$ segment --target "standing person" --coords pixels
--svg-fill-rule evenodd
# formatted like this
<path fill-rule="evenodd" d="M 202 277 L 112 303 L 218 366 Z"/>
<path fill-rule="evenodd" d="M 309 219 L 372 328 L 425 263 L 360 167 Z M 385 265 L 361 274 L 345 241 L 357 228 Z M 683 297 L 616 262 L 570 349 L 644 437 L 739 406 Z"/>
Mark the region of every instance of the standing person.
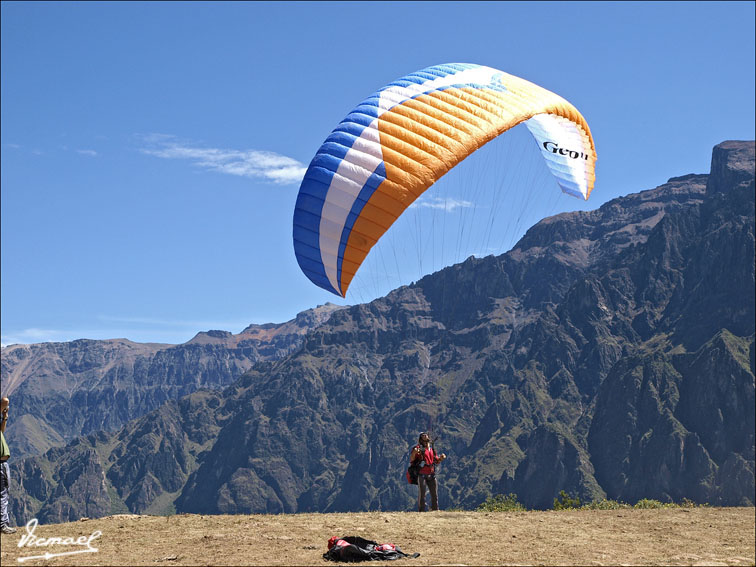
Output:
<path fill-rule="evenodd" d="M 0 420 L 0 532 L 7 534 L 15 533 L 17 530 L 9 525 L 8 503 L 9 499 L 9 471 L 8 460 L 10 455 L 8 446 L 4 437 L 4 433 L 8 417 L 9 399 L 4 396 L 0 401 L 0 411 L 1 415 Z"/>
<path fill-rule="evenodd" d="M 426 485 L 431 496 L 431 510 L 438 510 L 438 501 L 437 484 L 435 474 L 435 466 L 447 458 L 445 454 L 437 455 L 431 444 L 430 438 L 427 433 L 423 432 L 419 436 L 418 444 L 412 450 L 410 462 L 414 464 L 420 463 L 421 467 L 419 471 L 418 480 L 418 512 L 425 512 L 425 501 Z"/>

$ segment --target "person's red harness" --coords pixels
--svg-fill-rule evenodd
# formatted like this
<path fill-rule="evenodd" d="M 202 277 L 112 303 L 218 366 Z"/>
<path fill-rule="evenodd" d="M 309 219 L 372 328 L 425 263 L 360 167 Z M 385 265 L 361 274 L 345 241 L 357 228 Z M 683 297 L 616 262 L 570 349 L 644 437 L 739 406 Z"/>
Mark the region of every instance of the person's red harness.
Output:
<path fill-rule="evenodd" d="M 439 461 L 438 457 L 432 447 L 428 447 L 424 451 L 420 445 L 416 445 L 416 448 L 421 450 L 419 457 L 416 457 L 415 462 L 422 460 L 423 464 L 419 470 L 419 474 L 424 475 L 428 475 L 435 474 L 435 466 Z"/>

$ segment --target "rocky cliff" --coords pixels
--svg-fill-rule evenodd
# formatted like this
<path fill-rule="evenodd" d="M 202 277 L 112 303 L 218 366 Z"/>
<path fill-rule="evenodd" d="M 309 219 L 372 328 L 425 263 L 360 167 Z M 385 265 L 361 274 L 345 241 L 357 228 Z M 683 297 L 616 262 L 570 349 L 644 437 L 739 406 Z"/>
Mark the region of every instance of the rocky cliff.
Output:
<path fill-rule="evenodd" d="M 96 434 L 22 463 L 13 505 L 19 521 L 33 513 L 47 521 L 73 518 L 109 504 L 111 511 L 227 513 L 412 509 L 415 491 L 403 480 L 408 451 L 420 430 L 431 430 L 449 459 L 440 467 L 441 505 L 474 507 L 491 494 L 515 492 L 528 507 L 549 508 L 561 489 L 585 501 L 608 498 L 633 502 L 641 498 L 732 505 L 754 504 L 754 142 L 725 142 L 714 149 L 711 174 L 678 176 L 657 188 L 613 200 L 595 211 L 556 215 L 533 226 L 513 250 L 499 257 L 471 258 L 370 303 L 341 310 L 304 337 L 300 349 L 279 360 L 259 363 L 221 392 L 200 391 L 167 404 L 113 434 Z M 62 509 L 58 501 L 75 502 L 79 505 Z M 92 490 L 91 498 L 83 496 L 81 486 Z"/>

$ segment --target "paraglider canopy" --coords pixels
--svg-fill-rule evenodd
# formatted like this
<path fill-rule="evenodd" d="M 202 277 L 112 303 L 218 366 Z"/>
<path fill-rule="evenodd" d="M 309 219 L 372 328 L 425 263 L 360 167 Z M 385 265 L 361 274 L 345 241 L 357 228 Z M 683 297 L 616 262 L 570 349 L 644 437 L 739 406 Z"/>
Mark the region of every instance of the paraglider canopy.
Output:
<path fill-rule="evenodd" d="M 411 74 L 389 84 L 359 104 L 331 133 L 312 159 L 299 190 L 293 221 L 294 249 L 301 269 L 313 283 L 342 297 L 369 251 L 400 215 L 428 188 L 471 153 L 518 124 L 525 123 L 535 139 L 548 166 L 563 192 L 586 200 L 594 187 L 596 154 L 589 126 L 575 107 L 558 95 L 525 80 L 489 67 L 457 63 L 433 66 Z"/>

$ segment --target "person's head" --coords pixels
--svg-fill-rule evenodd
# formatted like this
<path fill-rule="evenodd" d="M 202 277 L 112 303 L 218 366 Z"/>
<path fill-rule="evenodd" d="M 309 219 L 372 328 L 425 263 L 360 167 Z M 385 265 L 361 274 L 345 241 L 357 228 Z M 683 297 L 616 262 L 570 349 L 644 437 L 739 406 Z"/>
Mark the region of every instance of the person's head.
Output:
<path fill-rule="evenodd" d="M 419 436 L 418 442 L 423 445 L 429 443 L 430 441 L 429 435 L 425 432 L 421 432 Z"/>
<path fill-rule="evenodd" d="M 5 409 L 9 407 L 9 400 L 7 397 L 3 397 L 0 401 L 0 411 L 4 411 Z"/>

